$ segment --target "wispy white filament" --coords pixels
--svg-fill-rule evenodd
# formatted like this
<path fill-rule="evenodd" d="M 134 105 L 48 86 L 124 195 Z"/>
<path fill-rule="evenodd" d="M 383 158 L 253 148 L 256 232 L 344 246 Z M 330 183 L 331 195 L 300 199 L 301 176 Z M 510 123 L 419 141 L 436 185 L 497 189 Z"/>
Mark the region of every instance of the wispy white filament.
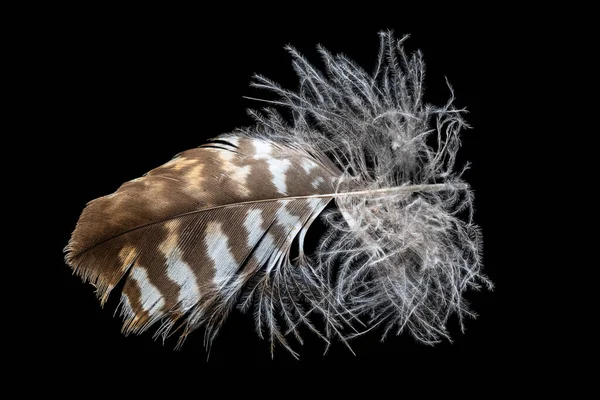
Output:
<path fill-rule="evenodd" d="M 491 288 L 491 283 L 481 272 L 481 233 L 473 221 L 473 192 L 461 178 L 463 171 L 454 171 L 456 154 L 460 145 L 459 132 L 468 126 L 462 118 L 464 110 L 453 107 L 453 94 L 446 105 L 439 107 L 423 103 L 424 62 L 421 53 L 407 54 L 402 45 L 406 37 L 397 41 L 391 33 L 382 33 L 376 69 L 370 74 L 343 55 L 331 55 L 326 49 L 318 47 L 326 69 L 323 73 L 309 63 L 294 48 L 289 48 L 301 85 L 298 91 L 288 90 L 261 76 L 256 76 L 252 86 L 274 92 L 280 98 L 268 102 L 291 111 L 292 121 L 286 121 L 276 110 L 250 111 L 257 121 L 256 127 L 241 133 L 289 143 L 310 151 L 325 153 L 343 173 L 338 183 L 334 207 L 323 215 L 329 227 L 314 257 L 283 261 L 278 272 L 259 293 L 257 323 L 279 341 L 280 332 L 296 332 L 295 326 L 300 323 L 312 324 L 305 318 L 309 311 L 320 313 L 325 321 L 324 339 L 337 336 L 343 340 L 382 325 L 386 334 L 408 331 L 420 341 L 431 343 L 448 336 L 445 326 L 450 315 L 455 313 L 461 318 L 471 314 L 462 298 L 465 290 L 484 284 Z M 280 328 L 273 308 L 282 314 L 284 330 Z M 309 309 L 295 300 L 301 299 L 309 304 Z"/>

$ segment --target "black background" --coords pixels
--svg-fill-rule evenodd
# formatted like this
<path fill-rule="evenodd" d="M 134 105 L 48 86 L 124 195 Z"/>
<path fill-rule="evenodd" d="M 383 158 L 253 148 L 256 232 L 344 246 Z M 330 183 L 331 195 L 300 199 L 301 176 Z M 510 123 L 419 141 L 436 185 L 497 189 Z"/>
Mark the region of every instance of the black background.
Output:
<path fill-rule="evenodd" d="M 497 128 L 489 110 L 500 85 L 496 77 L 496 60 L 491 56 L 495 41 L 494 33 L 471 20 L 452 30 L 443 24 L 398 18 L 394 23 L 343 23 L 332 26 L 318 18 L 305 18 L 297 22 L 248 16 L 240 11 L 239 22 L 212 13 L 164 13 L 160 9 L 127 11 L 82 10 L 76 18 L 65 17 L 47 21 L 47 29 L 38 38 L 35 60 L 44 66 L 36 70 L 37 100 L 47 106 L 47 114 L 39 115 L 52 130 L 53 163 L 60 171 L 55 184 L 56 205 L 51 212 L 56 220 L 50 240 L 52 261 L 43 266 L 53 292 L 42 312 L 49 322 L 32 333 L 42 349 L 101 356 L 105 351 L 172 353 L 173 341 L 153 341 L 152 330 L 139 336 L 124 337 L 120 332 L 121 321 L 113 315 L 116 303 L 114 299 L 102 310 L 90 286 L 81 282 L 64 262 L 62 251 L 86 202 L 115 191 L 121 183 L 140 176 L 184 150 L 198 146 L 209 138 L 252 122 L 244 109 L 262 106 L 242 96 L 261 97 L 263 93 L 247 85 L 255 72 L 294 89 L 298 83 L 284 46 L 289 43 L 320 66 L 315 47 L 320 42 L 333 53 L 342 52 L 370 71 L 375 66 L 380 30 L 392 29 L 398 37 L 409 32 L 408 50 L 423 50 L 426 67 L 426 101 L 441 106 L 449 97 L 445 76 L 454 88 L 457 106 L 470 110 L 466 118 L 472 128 L 464 132 L 459 165 L 469 160 L 473 167 L 464 175 L 475 191 L 476 220 L 483 231 L 485 273 L 496 283 L 494 292 L 470 292 L 466 295 L 479 319 L 466 321 L 466 333 L 461 333 L 455 319 L 449 323 L 453 344 L 445 341 L 434 347 L 419 344 L 406 335 L 391 336 L 381 344 L 379 332 L 372 332 L 351 342 L 355 355 L 340 343 L 335 343 L 323 357 L 324 344 L 309 334 L 304 346 L 294 345 L 301 357 L 298 363 L 279 347 L 272 361 L 268 342 L 257 338 L 251 316 L 234 313 L 225 324 L 211 351 L 208 364 L 223 365 L 233 362 L 297 365 L 307 362 L 394 362 L 408 353 L 461 355 L 503 350 L 505 340 L 499 312 L 503 290 L 500 274 L 502 253 L 502 218 L 497 212 L 497 205 L 503 201 L 494 182 L 498 180 L 503 143 L 493 139 Z M 181 353 L 193 352 L 198 362 L 205 362 L 202 329 L 187 340 Z"/>

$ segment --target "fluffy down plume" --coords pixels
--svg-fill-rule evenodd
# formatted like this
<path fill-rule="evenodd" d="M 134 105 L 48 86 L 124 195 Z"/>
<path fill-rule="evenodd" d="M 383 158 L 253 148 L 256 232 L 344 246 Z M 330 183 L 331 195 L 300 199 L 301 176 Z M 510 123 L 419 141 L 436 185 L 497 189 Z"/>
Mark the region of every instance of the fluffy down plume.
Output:
<path fill-rule="evenodd" d="M 292 48 L 288 48 L 301 83 L 298 91 L 290 91 L 258 75 L 251 85 L 274 92 L 279 99 L 270 102 L 292 113 L 287 121 L 274 108 L 250 112 L 257 124 L 219 137 L 209 143 L 183 153 L 140 178 L 122 185 L 115 193 L 90 202 L 83 212 L 66 250 L 68 264 L 85 280 L 94 284 L 102 304 L 120 280 L 125 282 L 120 298 L 125 333 L 139 333 L 160 321 L 159 336 L 178 332 L 180 345 L 189 333 L 203 325 L 206 329 L 206 342 L 209 346 L 232 308 L 252 309 L 259 335 L 282 345 L 296 356 L 287 338 L 292 335 L 301 342 L 298 326 L 306 325 L 328 344 L 334 338 L 344 341 L 379 326 L 398 334 L 407 331 L 426 344 L 448 336 L 445 326 L 450 314 L 471 315 L 462 293 L 485 283 L 491 290 L 492 284 L 481 272 L 481 237 L 473 218 L 473 193 L 453 167 L 460 144 L 459 133 L 466 125 L 452 99 L 440 109 L 423 103 L 424 64 L 420 53 L 408 55 L 390 33 L 382 33 L 376 69 L 371 75 L 342 55 L 334 56 L 319 46 L 326 70 L 321 73 Z M 328 228 L 314 254 L 306 254 L 303 247 L 308 228 L 321 215 Z M 292 246 L 298 246 L 298 257 L 290 257 Z"/>

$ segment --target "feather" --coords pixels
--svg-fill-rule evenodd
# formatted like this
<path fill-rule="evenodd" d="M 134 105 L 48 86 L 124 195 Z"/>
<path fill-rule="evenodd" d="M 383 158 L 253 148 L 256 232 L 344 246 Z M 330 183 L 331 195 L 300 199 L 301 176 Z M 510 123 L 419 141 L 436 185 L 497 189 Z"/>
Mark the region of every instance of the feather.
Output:
<path fill-rule="evenodd" d="M 84 281 L 92 283 L 102 304 L 119 282 L 124 282 L 120 305 L 124 333 L 139 333 L 160 322 L 156 335 L 166 336 L 179 331 L 179 345 L 195 328 L 206 326 L 206 346 L 211 344 L 232 308 L 253 309 L 258 334 L 282 345 L 297 356 L 285 337 L 292 333 L 301 343 L 298 327 L 304 324 L 328 343 L 335 337 L 344 341 L 380 326 L 396 333 L 407 331 L 426 344 L 448 336 L 445 326 L 450 314 L 471 315 L 462 294 L 468 287 L 493 286 L 481 271 L 481 233 L 473 221 L 473 192 L 454 169 L 460 131 L 467 126 L 452 99 L 440 109 L 423 103 L 424 64 L 420 53 L 407 55 L 401 46 L 406 37 L 397 41 L 391 33 L 382 33 L 377 68 L 371 75 L 342 55 L 334 56 L 320 46 L 326 73 L 320 72 L 289 46 L 301 85 L 298 91 L 287 90 L 261 76 L 254 77 L 253 86 L 274 92 L 280 98 L 270 102 L 291 111 L 291 122 L 273 108 L 250 112 L 257 124 L 216 138 L 204 145 L 177 155 L 173 160 L 120 187 L 115 193 L 91 201 L 84 209 L 66 249 L 66 261 Z M 305 253 L 304 242 L 309 226 L 320 216 L 328 226 L 314 254 Z M 312 321 L 316 314 L 325 322 L 321 330 Z M 299 256 L 289 255 L 296 242 Z M 333 199 L 334 207 L 325 208 Z"/>

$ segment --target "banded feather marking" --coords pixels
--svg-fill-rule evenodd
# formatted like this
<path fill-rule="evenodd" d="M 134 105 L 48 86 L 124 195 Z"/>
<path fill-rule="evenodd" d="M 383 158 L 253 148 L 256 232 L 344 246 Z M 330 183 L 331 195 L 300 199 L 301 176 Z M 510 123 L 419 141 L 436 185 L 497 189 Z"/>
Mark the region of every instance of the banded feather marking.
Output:
<path fill-rule="evenodd" d="M 187 310 L 197 303 L 200 299 L 200 293 L 196 278 L 191 267 L 181 258 L 181 251 L 176 247 L 169 256 L 167 260 L 167 274 L 169 278 L 179 286 L 180 290 L 178 300 L 184 310 Z"/>
<path fill-rule="evenodd" d="M 179 292 L 177 302 L 183 310 L 189 309 L 200 300 L 200 295 L 199 286 L 195 275 L 189 264 L 182 259 L 182 252 L 178 244 L 181 239 L 182 224 L 180 220 L 170 220 L 165 223 L 166 239 L 160 244 L 159 248 L 166 260 L 167 268 L 166 273 L 169 279 L 175 283 L 178 287 Z"/>
<path fill-rule="evenodd" d="M 313 169 L 316 168 L 317 168 L 317 164 L 313 161 L 307 158 L 303 158 L 302 163 L 302 167 L 306 173 L 306 174 L 310 174 Z"/>
<path fill-rule="evenodd" d="M 208 254 L 214 265 L 215 270 L 214 283 L 218 286 L 224 285 L 236 270 L 237 264 L 230 248 L 229 237 L 225 235 L 222 229 L 222 223 L 218 222 L 212 222 L 208 224 L 205 234 L 205 242 Z"/>
<path fill-rule="evenodd" d="M 204 313 L 210 313 L 216 321 L 223 317 L 246 283 L 262 269 L 267 275 L 287 263 L 292 241 L 318 209 L 331 199 L 286 199 L 286 196 L 302 196 L 332 192 L 332 187 L 309 188 L 311 180 L 322 175 L 324 182 L 332 182 L 337 173 L 291 148 L 265 140 L 229 135 L 217 139 L 226 141 L 232 145 L 207 146 L 186 151 L 142 177 L 124 184 L 114 194 L 91 201 L 82 214 L 69 245 L 68 263 L 85 279 L 97 284 L 99 297 L 104 301 L 122 277 L 127 276 L 120 303 L 124 332 L 142 332 L 161 318 L 164 322 L 160 331 L 165 336 L 181 317 L 186 327 L 181 337 L 198 326 Z"/>
<path fill-rule="evenodd" d="M 254 158 L 257 160 L 265 160 L 268 165 L 268 169 L 271 174 L 271 180 L 273 184 L 277 189 L 279 194 L 286 195 L 287 193 L 286 173 L 291 165 L 291 160 L 279 158 L 273 155 L 273 146 L 269 143 L 261 141 L 255 141 L 255 154 Z"/>
<path fill-rule="evenodd" d="M 230 180 L 231 184 L 237 187 L 238 194 L 244 197 L 250 196 L 251 190 L 247 184 L 249 175 L 251 171 L 251 165 L 240 165 L 240 161 L 235 153 L 231 151 L 219 151 L 219 155 L 221 162 L 221 167 L 224 175 Z"/>
<path fill-rule="evenodd" d="M 165 303 L 163 296 L 156 286 L 151 283 L 148 277 L 148 274 L 145 268 L 137 266 L 133 267 L 130 275 L 137 285 L 140 291 L 140 298 L 142 309 L 147 312 L 150 316 L 155 317 L 161 315 L 161 310 Z"/>
<path fill-rule="evenodd" d="M 247 238 L 247 244 L 248 248 L 252 249 L 262 235 L 262 226 L 264 221 L 262 215 L 263 211 L 260 209 L 248 209 L 246 217 L 244 221 L 244 226 L 246 230 Z"/>
<path fill-rule="evenodd" d="M 287 176 L 286 173 L 292 163 L 288 160 L 283 160 L 272 158 L 267 161 L 269 165 L 269 170 L 273 176 L 272 181 L 278 191 L 280 195 L 287 195 L 287 187 L 286 180 Z"/>

